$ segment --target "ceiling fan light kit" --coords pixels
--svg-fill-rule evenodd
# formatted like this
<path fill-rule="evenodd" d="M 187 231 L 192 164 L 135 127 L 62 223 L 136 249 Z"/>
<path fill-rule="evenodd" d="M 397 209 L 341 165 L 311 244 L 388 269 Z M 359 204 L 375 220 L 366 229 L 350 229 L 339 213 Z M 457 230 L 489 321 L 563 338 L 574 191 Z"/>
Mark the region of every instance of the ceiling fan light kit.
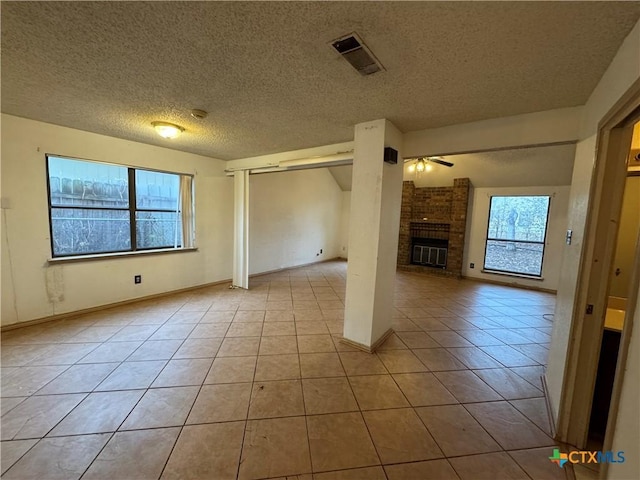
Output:
<path fill-rule="evenodd" d="M 441 157 L 418 157 L 416 158 L 410 158 L 405 160 L 405 163 L 411 162 L 408 167 L 408 171 L 411 173 L 415 172 L 418 175 L 424 172 L 430 172 L 433 168 L 433 164 L 437 164 L 442 165 L 448 167 L 453 167 L 453 163 L 446 161 Z"/>

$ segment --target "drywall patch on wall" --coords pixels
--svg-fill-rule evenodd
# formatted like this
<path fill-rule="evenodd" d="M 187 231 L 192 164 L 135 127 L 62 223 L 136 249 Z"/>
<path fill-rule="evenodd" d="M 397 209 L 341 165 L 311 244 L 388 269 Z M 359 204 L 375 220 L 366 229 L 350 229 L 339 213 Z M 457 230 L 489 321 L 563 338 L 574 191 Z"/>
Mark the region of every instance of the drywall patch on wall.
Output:
<path fill-rule="evenodd" d="M 2 307 L 2 318 L 9 316 L 13 318 L 18 318 L 18 302 L 16 297 L 14 273 L 14 268 L 11 253 L 9 234 L 7 227 L 7 211 L 10 207 L 8 201 L 3 201 L 2 208 L 2 234 L 1 259 L 0 264 L 2 264 L 1 275 Z"/>
<path fill-rule="evenodd" d="M 55 310 L 55 305 L 64 301 L 64 283 L 63 266 L 51 266 L 45 265 L 44 271 L 45 273 L 45 286 L 49 302 L 53 304 Z"/>

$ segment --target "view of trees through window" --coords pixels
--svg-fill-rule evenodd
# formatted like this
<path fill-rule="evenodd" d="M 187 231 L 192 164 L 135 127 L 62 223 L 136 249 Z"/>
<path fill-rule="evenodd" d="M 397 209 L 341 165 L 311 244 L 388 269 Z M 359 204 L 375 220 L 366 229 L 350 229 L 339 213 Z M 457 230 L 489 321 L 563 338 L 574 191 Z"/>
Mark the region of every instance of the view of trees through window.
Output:
<path fill-rule="evenodd" d="M 491 196 L 489 219 L 484 265 L 484 269 L 488 270 L 537 276 L 541 276 L 550 198 L 549 196 Z"/>
<path fill-rule="evenodd" d="M 180 213 L 180 175 L 130 168 L 125 166 L 47 156 L 53 257 L 61 256 L 128 251 L 155 248 L 178 248 L 182 241 L 182 221 Z"/>

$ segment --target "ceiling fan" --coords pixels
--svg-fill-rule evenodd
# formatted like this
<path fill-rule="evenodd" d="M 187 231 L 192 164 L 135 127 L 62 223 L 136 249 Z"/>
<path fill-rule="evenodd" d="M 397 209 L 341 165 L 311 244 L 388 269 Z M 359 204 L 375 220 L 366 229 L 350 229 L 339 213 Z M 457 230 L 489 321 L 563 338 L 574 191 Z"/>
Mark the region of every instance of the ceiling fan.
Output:
<path fill-rule="evenodd" d="M 415 158 L 409 158 L 404 160 L 405 163 L 409 163 L 409 171 L 421 173 L 432 169 L 432 164 L 437 164 L 442 165 L 448 167 L 452 167 L 455 165 L 453 163 L 446 161 L 441 157 L 417 157 Z"/>

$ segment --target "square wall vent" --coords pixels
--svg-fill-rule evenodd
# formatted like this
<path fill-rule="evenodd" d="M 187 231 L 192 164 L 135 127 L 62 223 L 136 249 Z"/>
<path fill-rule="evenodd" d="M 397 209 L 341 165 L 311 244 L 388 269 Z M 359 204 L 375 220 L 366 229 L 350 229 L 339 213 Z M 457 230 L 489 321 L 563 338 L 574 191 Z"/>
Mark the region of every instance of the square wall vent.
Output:
<path fill-rule="evenodd" d="M 355 32 L 345 36 L 331 42 L 331 46 L 339 53 L 363 76 L 372 74 L 385 69 Z"/>

